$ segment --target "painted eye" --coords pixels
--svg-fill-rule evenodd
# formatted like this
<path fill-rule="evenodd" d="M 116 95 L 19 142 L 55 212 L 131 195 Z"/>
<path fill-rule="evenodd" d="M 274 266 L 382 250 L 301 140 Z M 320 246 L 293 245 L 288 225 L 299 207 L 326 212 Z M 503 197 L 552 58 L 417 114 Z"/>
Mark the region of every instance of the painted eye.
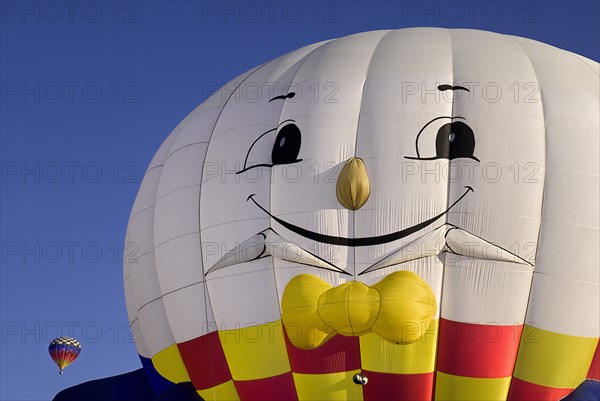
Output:
<path fill-rule="evenodd" d="M 475 146 L 475 136 L 473 131 L 465 122 L 459 121 L 453 121 L 443 124 L 438 130 L 435 139 L 435 156 L 422 156 L 420 151 L 425 150 L 425 155 L 433 153 L 433 136 L 428 135 L 426 130 L 430 125 L 436 121 L 444 119 L 465 119 L 461 116 L 453 117 L 442 116 L 433 119 L 423 126 L 417 135 L 415 142 L 416 157 L 410 156 L 405 156 L 406 159 L 417 160 L 427 160 L 467 158 L 477 161 L 480 160 L 474 156 Z"/>
<path fill-rule="evenodd" d="M 473 130 L 466 124 L 459 121 L 448 123 L 439 128 L 436 138 L 436 154 L 437 158 L 441 158 L 452 159 L 464 157 L 474 159 L 475 140 Z"/>
<path fill-rule="evenodd" d="M 301 134 L 300 130 L 293 120 L 286 120 L 279 125 L 286 124 L 277 133 L 277 128 L 270 129 L 259 136 L 251 145 L 246 155 L 243 167 L 237 174 L 259 167 L 272 167 L 279 164 L 289 164 L 303 161 L 298 158 L 301 145 Z M 271 159 L 268 163 L 268 154 L 270 148 L 271 150 Z"/>
<path fill-rule="evenodd" d="M 300 151 L 301 145 L 301 133 L 298 127 L 294 124 L 287 124 L 278 133 L 273 146 L 271 157 L 272 161 L 272 165 L 285 164 L 290 164 L 299 161 L 297 157 Z"/>

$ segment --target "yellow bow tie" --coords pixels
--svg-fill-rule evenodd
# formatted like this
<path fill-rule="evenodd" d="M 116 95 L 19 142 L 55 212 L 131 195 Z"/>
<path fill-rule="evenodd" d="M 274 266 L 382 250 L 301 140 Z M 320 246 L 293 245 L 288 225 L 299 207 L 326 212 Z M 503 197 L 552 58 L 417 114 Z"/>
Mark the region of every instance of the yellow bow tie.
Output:
<path fill-rule="evenodd" d="M 375 332 L 387 340 L 396 343 L 410 343 L 419 339 L 426 331 L 436 311 L 436 301 L 433 292 L 427 283 L 414 273 L 407 271 L 396 271 L 372 286 L 368 286 L 363 283 L 352 281 L 333 287 L 316 277 L 305 273 L 295 277 L 287 284 L 282 297 L 282 320 L 291 343 L 300 349 L 314 349 L 336 334 L 348 336 L 357 336 L 371 332 Z"/>

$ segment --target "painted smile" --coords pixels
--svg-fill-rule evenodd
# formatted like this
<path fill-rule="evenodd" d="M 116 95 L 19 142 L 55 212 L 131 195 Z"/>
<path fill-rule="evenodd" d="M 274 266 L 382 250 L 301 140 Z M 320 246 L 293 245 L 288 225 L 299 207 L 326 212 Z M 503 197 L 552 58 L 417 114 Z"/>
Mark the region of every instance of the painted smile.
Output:
<path fill-rule="evenodd" d="M 335 245 L 354 247 L 377 245 L 384 244 L 400 239 L 404 238 L 428 226 L 446 214 L 459 202 L 467 195 L 469 191 L 474 192 L 473 188 L 469 186 L 465 186 L 465 192 L 443 212 L 427 220 L 407 228 L 391 233 L 379 236 L 355 238 L 350 238 L 326 235 L 308 230 L 285 221 L 271 214 L 254 199 L 255 193 L 248 196 L 247 200 L 251 200 L 254 204 L 277 222 L 289 230 L 306 238 L 323 243 Z"/>

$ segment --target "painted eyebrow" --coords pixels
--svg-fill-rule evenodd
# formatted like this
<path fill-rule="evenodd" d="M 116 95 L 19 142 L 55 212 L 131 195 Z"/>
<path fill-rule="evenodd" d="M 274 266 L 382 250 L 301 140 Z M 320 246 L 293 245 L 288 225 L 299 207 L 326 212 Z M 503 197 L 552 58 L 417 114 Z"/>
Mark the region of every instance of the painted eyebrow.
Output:
<path fill-rule="evenodd" d="M 438 85 L 437 89 L 441 91 L 452 90 L 464 90 L 468 92 L 470 92 L 468 88 L 461 86 L 453 86 L 448 84 Z"/>
<path fill-rule="evenodd" d="M 269 102 L 273 101 L 274 100 L 284 99 L 283 100 L 290 98 L 290 99 L 295 97 L 295 92 L 290 92 L 289 94 L 277 96 L 269 100 Z"/>

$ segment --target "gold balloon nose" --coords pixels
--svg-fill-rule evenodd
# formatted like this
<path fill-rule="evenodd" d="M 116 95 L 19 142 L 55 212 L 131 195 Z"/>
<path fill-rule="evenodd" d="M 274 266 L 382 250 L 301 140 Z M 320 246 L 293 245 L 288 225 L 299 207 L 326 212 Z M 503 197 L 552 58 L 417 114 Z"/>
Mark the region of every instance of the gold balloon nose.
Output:
<path fill-rule="evenodd" d="M 353 157 L 347 160 L 338 177 L 336 187 L 336 195 L 339 202 L 346 208 L 352 210 L 358 210 L 367 202 L 370 192 L 370 184 L 364 161 L 357 157 Z"/>

